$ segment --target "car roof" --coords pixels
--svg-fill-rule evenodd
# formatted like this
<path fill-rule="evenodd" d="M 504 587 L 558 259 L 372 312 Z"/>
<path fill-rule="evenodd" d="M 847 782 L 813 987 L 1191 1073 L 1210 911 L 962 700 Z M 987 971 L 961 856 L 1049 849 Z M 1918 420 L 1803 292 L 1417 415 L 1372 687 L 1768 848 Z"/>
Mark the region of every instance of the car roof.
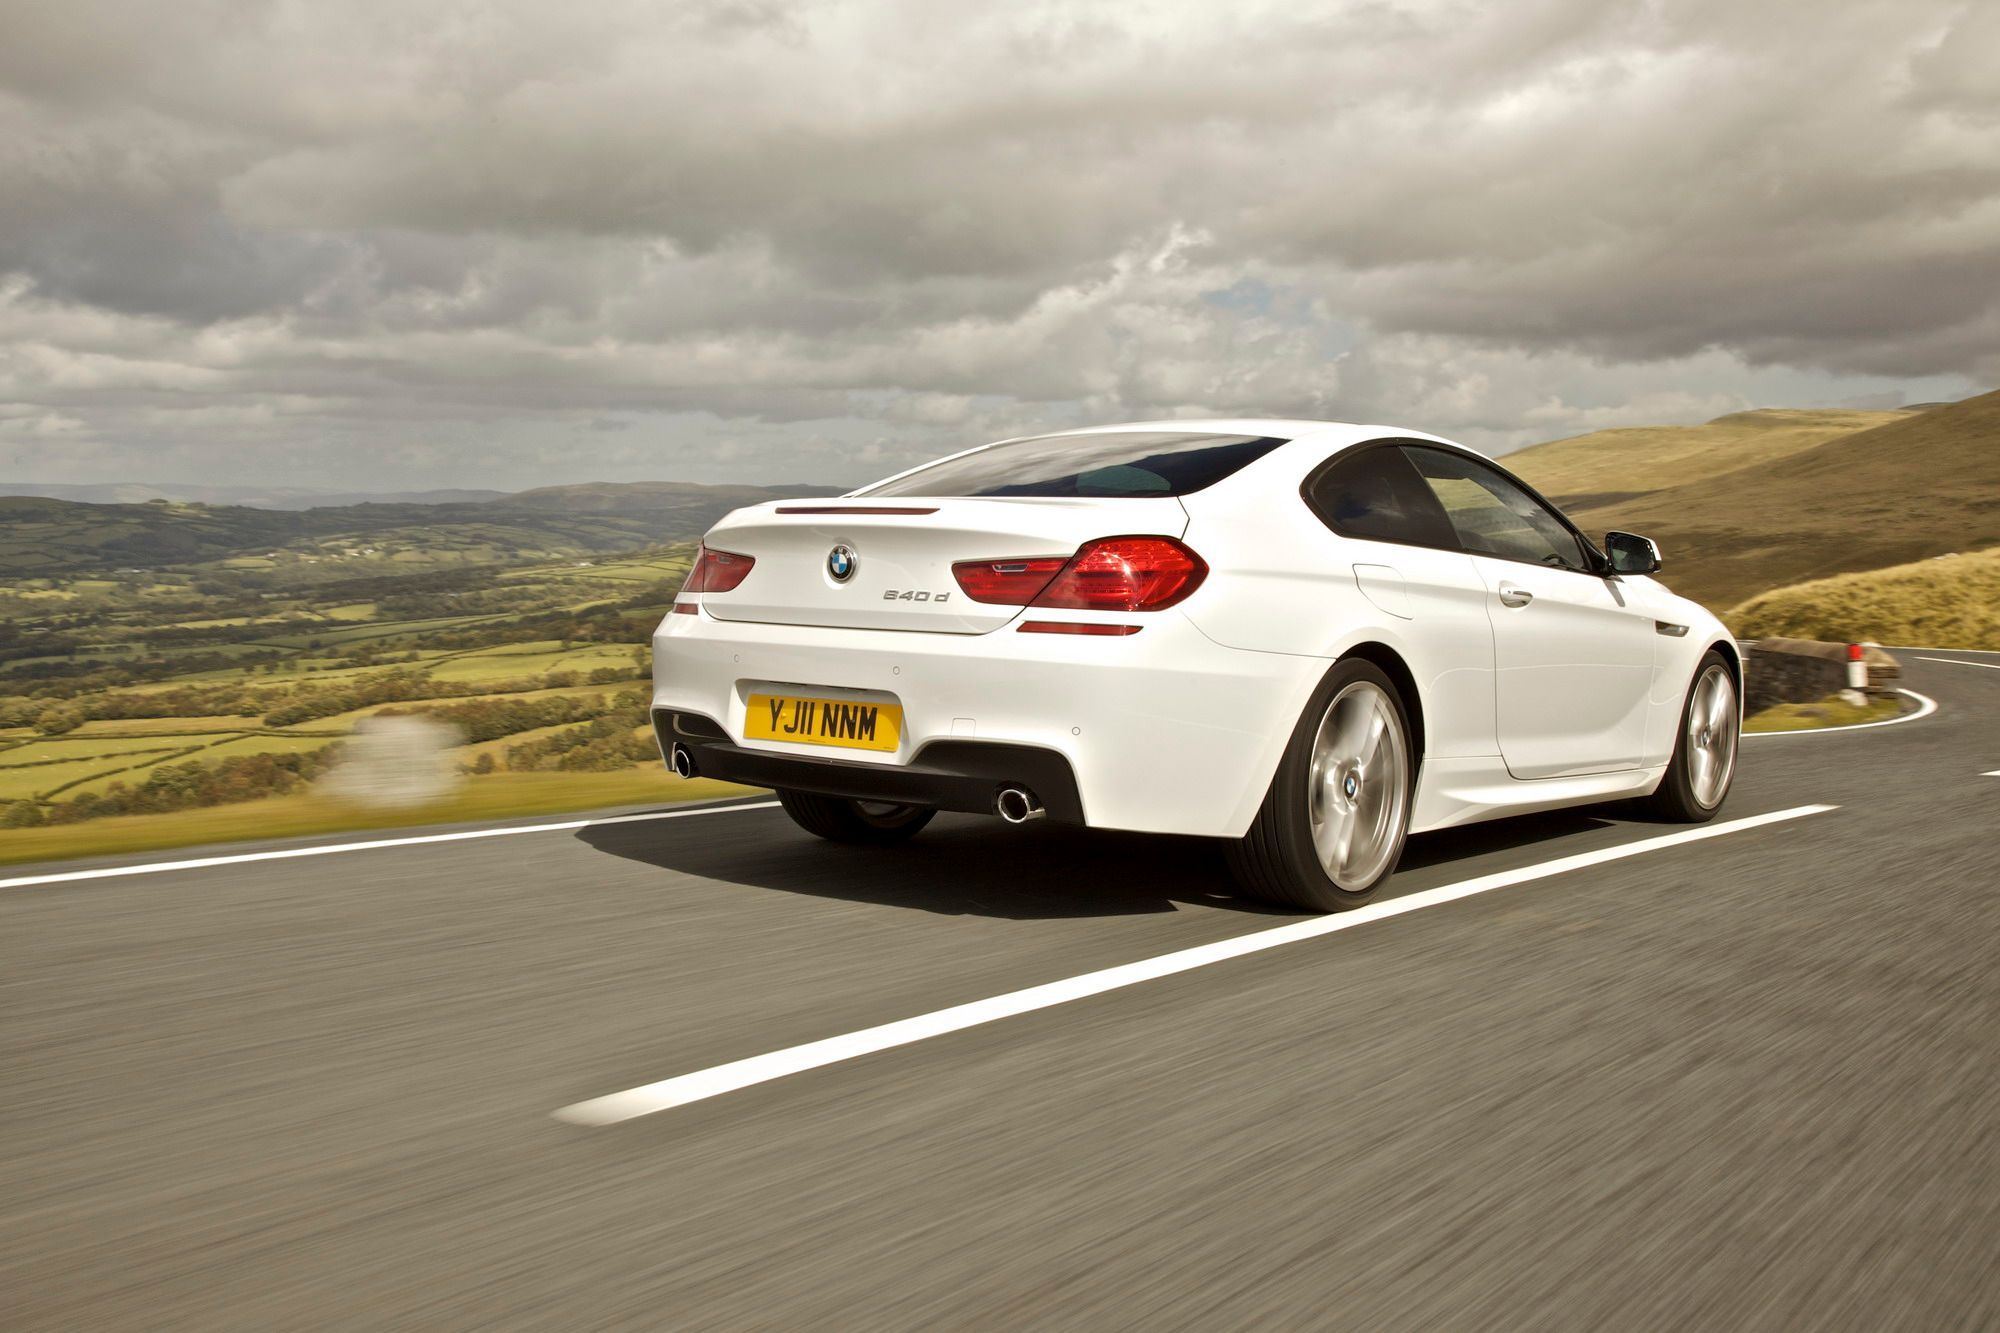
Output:
<path fill-rule="evenodd" d="M 865 494 L 925 468 L 1001 445 L 1024 441 L 1076 435 L 1162 431 L 1245 435 L 1280 438 L 1288 442 L 1274 452 L 1295 458 L 1301 444 L 1310 449 L 1333 449 L 1384 438 L 1429 440 L 1459 448 L 1456 442 L 1427 432 L 1389 425 L 1274 418 L 1185 418 L 1118 423 L 1043 432 L 997 440 L 924 462 L 845 493 L 849 496 Z"/>
<path fill-rule="evenodd" d="M 1118 423 L 1045 432 L 995 442 L 1010 443 L 1015 439 L 1036 439 L 1057 436 L 1128 432 L 1159 431 L 1250 435 L 1297 440 L 1311 439 L 1322 444 L 1365 441 L 1388 437 L 1423 439 L 1452 445 L 1456 442 L 1428 432 L 1387 424 L 1275 418 L 1185 418 Z"/>
<path fill-rule="evenodd" d="M 1440 438 L 1425 430 L 1411 430 L 1406 426 L 1387 426 L 1349 420 L 1310 420 L 1291 416 L 1183 416 L 1169 420 L 1124 420 L 1101 426 L 1077 426 L 1071 430 L 1043 430 L 1011 437 L 1015 440 L 1041 440 L 1055 434 L 1110 434 L 1124 430 L 1186 430 L 1219 434 L 1261 434 L 1297 440 L 1309 434 L 1351 434 L 1357 438 L 1377 438 L 1386 434 Z M 1009 440 L 996 440 L 996 444 L 1008 444 Z"/>
<path fill-rule="evenodd" d="M 1342 424 L 1298 419 L 1256 418 L 1179 418 L 1113 423 L 1051 431 L 1037 432 L 1033 435 L 1013 438 L 1043 438 L 1054 435 L 1088 434 L 1169 430 L 1179 431 L 1292 437 Z"/>

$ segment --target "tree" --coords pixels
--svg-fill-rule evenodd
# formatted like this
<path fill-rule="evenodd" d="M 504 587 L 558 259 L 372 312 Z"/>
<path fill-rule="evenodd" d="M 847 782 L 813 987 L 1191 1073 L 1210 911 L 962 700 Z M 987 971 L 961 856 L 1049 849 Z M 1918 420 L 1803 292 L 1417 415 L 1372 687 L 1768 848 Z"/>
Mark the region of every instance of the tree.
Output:
<path fill-rule="evenodd" d="M 60 735 L 73 730 L 85 720 L 82 710 L 72 705 L 55 705 L 44 709 L 37 714 L 34 725 L 44 735 Z"/>

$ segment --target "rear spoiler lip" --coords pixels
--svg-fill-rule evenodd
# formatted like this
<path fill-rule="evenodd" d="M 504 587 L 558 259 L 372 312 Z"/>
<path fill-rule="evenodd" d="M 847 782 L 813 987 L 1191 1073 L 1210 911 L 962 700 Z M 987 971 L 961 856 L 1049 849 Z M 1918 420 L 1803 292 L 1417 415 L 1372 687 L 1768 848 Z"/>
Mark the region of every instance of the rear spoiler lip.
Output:
<path fill-rule="evenodd" d="M 938 507 L 849 506 L 780 506 L 773 511 L 781 515 L 869 515 L 892 516 L 920 516 L 938 513 Z"/>

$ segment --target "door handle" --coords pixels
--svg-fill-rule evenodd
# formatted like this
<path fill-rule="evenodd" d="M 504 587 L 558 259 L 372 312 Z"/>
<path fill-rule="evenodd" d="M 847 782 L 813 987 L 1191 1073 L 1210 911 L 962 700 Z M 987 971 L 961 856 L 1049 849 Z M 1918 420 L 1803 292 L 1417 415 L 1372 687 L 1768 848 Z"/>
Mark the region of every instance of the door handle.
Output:
<path fill-rule="evenodd" d="M 1528 590 L 1503 581 L 1498 590 L 1498 596 L 1503 605 L 1514 608 L 1525 607 L 1533 601 L 1534 594 Z"/>

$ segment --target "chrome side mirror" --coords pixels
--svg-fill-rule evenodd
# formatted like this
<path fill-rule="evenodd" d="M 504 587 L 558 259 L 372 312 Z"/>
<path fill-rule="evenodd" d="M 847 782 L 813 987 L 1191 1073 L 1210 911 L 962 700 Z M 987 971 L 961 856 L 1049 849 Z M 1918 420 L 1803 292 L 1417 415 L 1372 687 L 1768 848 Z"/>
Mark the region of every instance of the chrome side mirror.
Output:
<path fill-rule="evenodd" d="M 1605 535 L 1605 549 L 1612 571 L 1619 574 L 1650 575 L 1661 568 L 1660 552 L 1656 544 L 1646 537 L 1622 531 L 1611 531 Z"/>

